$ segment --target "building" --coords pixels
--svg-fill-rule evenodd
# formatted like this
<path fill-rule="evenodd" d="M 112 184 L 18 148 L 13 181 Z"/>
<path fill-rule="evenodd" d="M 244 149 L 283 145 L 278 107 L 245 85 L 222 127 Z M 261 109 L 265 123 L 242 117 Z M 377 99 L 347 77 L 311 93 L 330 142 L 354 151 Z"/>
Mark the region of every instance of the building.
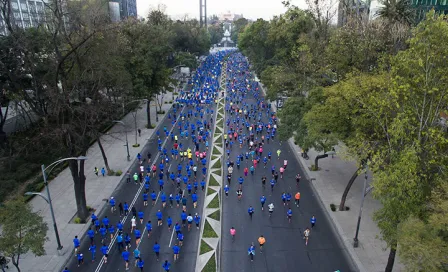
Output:
<path fill-rule="evenodd" d="M 40 0 L 11 0 L 11 18 L 14 24 L 22 28 L 36 27 L 45 22 L 45 8 L 44 1 Z M 3 16 L 0 13 L 0 34 L 4 35 L 8 34 Z"/>
<path fill-rule="evenodd" d="M 370 15 L 370 12 L 371 0 L 341 0 L 339 1 L 338 10 L 338 27 L 340 27 L 344 26 L 347 22 L 347 21 L 350 16 L 354 16 L 368 20 Z"/>
<path fill-rule="evenodd" d="M 427 12 L 428 12 L 432 9 L 434 9 L 437 15 L 438 14 L 443 14 L 447 15 L 448 13 L 448 0 L 412 0 L 412 5 L 415 9 L 416 11 L 416 15 L 415 22 L 417 23 L 424 19 Z"/>
<path fill-rule="evenodd" d="M 243 18 L 243 15 L 241 14 L 236 14 L 232 13 L 229 11 L 225 12 L 227 13 L 223 13 L 219 15 L 219 21 L 222 22 L 229 21 L 231 22 L 240 18 Z"/>
<path fill-rule="evenodd" d="M 121 20 L 123 20 L 130 17 L 134 17 L 137 18 L 137 7 L 136 0 L 114 0 L 110 2 L 109 3 L 109 7 L 111 15 L 111 18 L 115 17 L 115 14 L 112 13 L 116 13 L 116 4 L 111 4 L 112 3 L 118 3 L 120 16 Z M 112 5 L 112 9 L 111 10 L 111 5 Z"/>

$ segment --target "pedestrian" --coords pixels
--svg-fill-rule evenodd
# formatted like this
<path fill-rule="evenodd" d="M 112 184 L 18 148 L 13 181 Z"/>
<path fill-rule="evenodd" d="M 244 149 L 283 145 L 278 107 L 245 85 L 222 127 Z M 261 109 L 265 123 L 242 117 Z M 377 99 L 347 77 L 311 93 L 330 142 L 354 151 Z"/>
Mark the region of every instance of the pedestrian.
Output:
<path fill-rule="evenodd" d="M 139 229 L 137 227 L 134 232 L 135 237 L 136 239 L 135 244 L 136 242 L 136 247 L 139 245 L 141 237 L 141 233 Z"/>
<path fill-rule="evenodd" d="M 156 215 L 158 222 L 158 226 L 162 226 L 163 222 L 162 221 L 163 216 L 161 211 L 159 209 L 157 213 L 156 214 Z"/>
<path fill-rule="evenodd" d="M 123 237 L 122 234 L 119 234 L 117 237 L 117 246 L 119 251 L 122 251 L 120 250 L 125 248 L 123 241 Z"/>
<path fill-rule="evenodd" d="M 224 191 L 227 198 L 228 196 L 228 192 L 229 194 L 230 187 L 226 184 L 224 188 Z"/>
<path fill-rule="evenodd" d="M 94 167 L 94 172 L 97 177 L 98 177 L 99 171 L 100 170 L 96 167 Z"/>
<path fill-rule="evenodd" d="M 231 227 L 230 232 L 230 233 L 232 237 L 232 240 L 233 242 L 236 234 L 236 231 L 234 227 Z"/>
<path fill-rule="evenodd" d="M 316 219 L 314 215 L 313 215 L 310 220 L 311 226 L 311 228 L 314 228 L 316 221 Z"/>
<path fill-rule="evenodd" d="M 297 192 L 295 195 L 295 203 L 297 206 L 298 208 L 299 206 L 300 199 L 301 195 L 300 192 Z"/>
<path fill-rule="evenodd" d="M 125 269 L 128 270 L 129 270 L 129 253 L 126 248 L 122 253 L 122 257 L 125 262 Z"/>
<path fill-rule="evenodd" d="M 89 250 L 91 253 L 92 258 L 92 262 L 96 261 L 95 260 L 96 250 L 96 246 L 95 244 L 91 244 L 89 248 Z"/>
<path fill-rule="evenodd" d="M 253 213 L 254 213 L 254 209 L 251 205 L 248 209 L 248 213 L 251 219 L 252 219 Z"/>
<path fill-rule="evenodd" d="M 137 218 L 137 211 L 134 205 L 131 210 L 132 212 L 133 217 L 136 218 Z"/>
<path fill-rule="evenodd" d="M 126 201 L 125 203 L 124 201 L 123 207 L 124 211 L 124 215 L 127 216 L 129 212 L 129 206 Z"/>
<path fill-rule="evenodd" d="M 180 247 L 176 244 L 175 244 L 172 249 L 173 249 L 174 257 L 174 261 L 177 261 L 179 257 Z"/>
<path fill-rule="evenodd" d="M 187 217 L 188 227 L 188 231 L 190 231 L 193 220 L 193 217 L 190 213 Z"/>
<path fill-rule="evenodd" d="M 84 257 L 83 253 L 79 252 L 77 254 L 78 266 L 79 268 L 81 264 L 84 264 Z"/>
<path fill-rule="evenodd" d="M 266 201 L 266 198 L 263 194 L 260 198 L 262 212 L 264 209 L 264 205 Z"/>
<path fill-rule="evenodd" d="M 255 248 L 253 244 L 253 242 L 250 247 L 248 249 L 248 254 L 251 260 L 252 263 L 255 255 Z"/>
<path fill-rule="evenodd" d="M 126 172 L 126 177 L 127 183 L 130 183 L 131 179 L 131 175 L 129 171 Z"/>
<path fill-rule="evenodd" d="M 124 212 L 123 204 L 120 202 L 118 206 L 119 206 L 120 217 L 123 216 Z"/>
<path fill-rule="evenodd" d="M 171 231 L 172 221 L 172 219 L 169 215 L 167 219 L 168 230 Z"/>
<path fill-rule="evenodd" d="M 80 242 L 78 238 L 78 236 L 74 236 L 76 237 L 73 239 L 74 248 L 75 256 L 80 248 Z"/>
<path fill-rule="evenodd" d="M 137 262 L 137 267 L 140 268 L 140 271 L 143 272 L 144 262 L 140 257 Z"/>
<path fill-rule="evenodd" d="M 197 212 L 194 217 L 194 219 L 197 229 L 199 229 L 200 219 L 200 215 L 199 217 Z"/>
<path fill-rule="evenodd" d="M 111 197 L 109 201 L 109 202 L 111 209 L 112 214 L 116 209 L 115 205 L 116 203 L 115 199 L 113 198 L 115 197 Z"/>
<path fill-rule="evenodd" d="M 146 223 L 147 236 L 148 238 L 149 239 L 152 232 L 152 224 L 150 220 Z"/>
<path fill-rule="evenodd" d="M 138 261 L 140 258 L 140 252 L 138 248 L 136 248 L 133 253 L 134 254 L 135 262 L 135 266 L 137 266 Z"/>
<path fill-rule="evenodd" d="M 164 264 L 163 262 L 162 268 L 167 272 L 171 271 L 170 270 L 170 268 L 171 264 L 167 261 L 169 260 L 165 260 Z"/>
<path fill-rule="evenodd" d="M 131 220 L 131 232 L 133 232 L 133 231 L 136 227 L 136 219 L 134 215 Z"/>
<path fill-rule="evenodd" d="M 141 129 L 138 129 L 138 134 L 140 138 L 141 136 Z"/>
<path fill-rule="evenodd" d="M 160 246 L 156 240 L 155 243 L 153 247 L 153 250 L 156 256 L 156 260 L 159 261 L 160 247 Z"/>
<path fill-rule="evenodd" d="M 262 254 L 262 250 L 264 245 L 266 241 L 263 235 L 260 235 L 259 239 L 258 237 L 258 241 L 260 246 L 260 251 Z"/>
<path fill-rule="evenodd" d="M 107 263 L 107 259 L 109 250 L 108 246 L 105 244 L 103 244 L 101 248 L 101 253 L 102 251 L 104 263 Z"/>
<path fill-rule="evenodd" d="M 242 189 L 238 189 L 236 193 L 237 193 L 237 197 L 239 201 L 241 200 L 243 192 L 242 193 Z"/>

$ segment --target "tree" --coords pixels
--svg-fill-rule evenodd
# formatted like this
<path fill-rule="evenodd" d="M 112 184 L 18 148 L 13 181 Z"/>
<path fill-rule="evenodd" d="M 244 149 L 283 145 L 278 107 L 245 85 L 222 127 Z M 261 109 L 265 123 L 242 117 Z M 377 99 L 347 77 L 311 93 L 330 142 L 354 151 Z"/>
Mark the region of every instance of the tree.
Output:
<path fill-rule="evenodd" d="M 390 24 L 397 23 L 395 22 L 411 25 L 413 24 L 415 16 L 415 12 L 412 7 L 411 1 L 407 0 L 383 0 L 379 2 L 383 5 L 381 5 L 376 14 L 381 18 L 386 19 Z"/>
<path fill-rule="evenodd" d="M 245 28 L 249 23 L 249 21 L 245 18 L 240 18 L 233 22 L 232 32 L 231 33 L 231 37 L 232 41 L 238 44 L 239 38 L 238 38 L 241 33 L 245 30 Z"/>
<path fill-rule="evenodd" d="M 11 258 L 13 264 L 19 272 L 21 271 L 19 267 L 21 255 L 28 253 L 30 251 L 36 255 L 41 256 L 45 254 L 44 245 L 48 228 L 42 217 L 31 210 L 29 204 L 25 203 L 23 198 L 19 198 L 5 203 L 0 209 L 0 219 L 2 230 L 0 237 L 0 252 L 4 255 Z"/>
<path fill-rule="evenodd" d="M 210 43 L 212 44 L 216 44 L 220 43 L 223 37 L 224 33 L 223 24 L 221 23 L 222 24 L 212 25 L 208 27 L 208 31 L 210 36 Z"/>
<path fill-rule="evenodd" d="M 398 242 L 400 245 L 399 255 L 401 260 L 405 265 L 408 271 L 428 271 L 441 272 L 446 271 L 446 265 L 448 262 L 448 240 L 446 226 L 448 223 L 448 198 L 447 200 L 448 187 L 445 180 L 445 182 L 440 189 L 433 192 L 433 196 L 430 202 L 430 214 L 427 220 L 422 220 L 414 216 L 411 217 L 399 225 L 398 238 Z"/>

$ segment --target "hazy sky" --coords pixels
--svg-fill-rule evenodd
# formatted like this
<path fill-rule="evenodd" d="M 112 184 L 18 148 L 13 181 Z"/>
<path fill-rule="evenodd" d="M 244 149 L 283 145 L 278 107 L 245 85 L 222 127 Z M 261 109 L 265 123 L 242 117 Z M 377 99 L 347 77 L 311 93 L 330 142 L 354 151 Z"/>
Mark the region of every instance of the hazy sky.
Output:
<path fill-rule="evenodd" d="M 271 19 L 274 15 L 278 15 L 286 11 L 282 4 L 282 0 L 207 0 L 207 15 L 218 14 L 216 15 L 229 11 L 235 14 L 243 14 L 245 18 L 253 19 L 262 18 L 267 20 Z M 179 16 L 187 14 L 191 17 L 199 18 L 199 0 L 137 0 L 137 10 L 139 15 L 143 17 L 147 16 L 149 10 L 155 8 L 160 4 L 165 5 L 166 7 L 166 13 L 171 16 Z M 305 0 L 291 0 L 290 3 L 302 8 L 307 8 Z"/>

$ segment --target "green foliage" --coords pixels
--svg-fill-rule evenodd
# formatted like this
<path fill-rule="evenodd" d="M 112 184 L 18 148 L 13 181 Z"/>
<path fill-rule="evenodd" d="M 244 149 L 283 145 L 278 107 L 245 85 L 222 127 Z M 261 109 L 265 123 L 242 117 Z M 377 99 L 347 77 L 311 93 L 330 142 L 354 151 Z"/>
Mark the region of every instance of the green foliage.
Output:
<path fill-rule="evenodd" d="M 2 234 L 0 237 L 0 246 L 2 254 L 11 258 L 14 265 L 18 268 L 20 257 L 30 251 L 37 256 L 41 256 L 45 254 L 44 245 L 48 228 L 41 216 L 36 213 L 32 212 L 31 208 L 28 204 L 24 202 L 23 198 L 19 198 L 5 203 L 0 209 L 0 220 L 2 228 Z"/>
<path fill-rule="evenodd" d="M 120 176 L 124 173 L 120 170 L 119 170 L 115 172 L 115 176 Z"/>
<path fill-rule="evenodd" d="M 239 36 L 244 30 L 248 24 L 249 23 L 247 19 L 245 18 L 239 18 L 239 19 L 233 22 L 233 25 L 231 35 L 231 40 L 238 44 L 239 38 Z"/>
<path fill-rule="evenodd" d="M 218 193 L 207 206 L 209 208 L 219 208 L 219 202 Z"/>
<path fill-rule="evenodd" d="M 208 217 L 209 217 L 218 221 L 220 221 L 220 210 L 216 210 L 216 211 L 209 215 Z"/>
<path fill-rule="evenodd" d="M 75 218 L 74 219 L 74 223 L 77 224 L 81 224 L 82 222 L 81 218 L 77 217 Z"/>
<path fill-rule="evenodd" d="M 213 175 L 210 175 L 209 181 L 209 185 L 212 186 L 219 186 L 219 184 L 216 180 Z"/>
<path fill-rule="evenodd" d="M 213 250 L 205 241 L 201 239 L 200 252 L 200 254 L 203 254 Z"/>
<path fill-rule="evenodd" d="M 204 224 L 203 235 L 204 238 L 218 238 L 218 236 L 211 226 L 210 223 L 209 224 L 207 220 L 204 220 Z"/>
<path fill-rule="evenodd" d="M 216 272 L 216 265 L 215 254 L 213 254 L 207 263 L 202 270 L 202 272 Z"/>

